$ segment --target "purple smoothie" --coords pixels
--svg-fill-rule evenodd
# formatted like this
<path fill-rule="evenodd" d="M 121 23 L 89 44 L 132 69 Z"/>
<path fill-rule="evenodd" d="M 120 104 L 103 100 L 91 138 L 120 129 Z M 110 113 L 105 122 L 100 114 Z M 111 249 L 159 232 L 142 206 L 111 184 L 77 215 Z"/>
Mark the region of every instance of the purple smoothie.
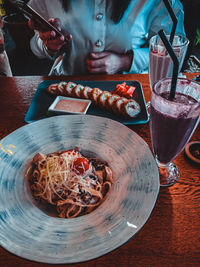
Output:
<path fill-rule="evenodd" d="M 155 108 L 154 101 L 151 101 L 150 123 L 150 127 L 152 143 L 153 148 L 159 162 L 166 164 L 175 158 L 183 149 L 186 144 L 189 140 L 192 134 L 196 124 L 199 117 L 198 115 L 192 116 L 191 114 L 189 117 L 184 107 L 188 104 L 192 105 L 199 102 L 191 97 L 183 94 L 177 91 L 174 101 L 163 101 L 167 103 L 169 109 L 170 105 L 175 107 L 177 102 L 177 107 L 179 110 L 182 109 L 182 111 L 178 116 L 174 115 L 165 114 L 160 111 L 165 104 L 158 108 L 158 104 Z M 169 99 L 169 92 L 164 92 L 159 95 L 164 99 Z"/>

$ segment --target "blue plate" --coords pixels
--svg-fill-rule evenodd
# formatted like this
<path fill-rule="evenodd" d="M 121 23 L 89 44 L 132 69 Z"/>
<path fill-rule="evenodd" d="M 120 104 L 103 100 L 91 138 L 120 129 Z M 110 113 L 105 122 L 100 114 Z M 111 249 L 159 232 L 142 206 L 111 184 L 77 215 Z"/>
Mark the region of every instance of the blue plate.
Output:
<path fill-rule="evenodd" d="M 44 81 L 40 83 L 26 115 L 25 118 L 25 122 L 29 123 L 52 116 L 58 116 L 55 114 L 48 114 L 48 107 L 52 104 L 56 97 L 46 92 L 46 90 L 50 84 L 61 82 L 59 81 L 52 80 L 50 81 Z M 110 118 L 126 125 L 141 124 L 147 123 L 149 119 L 148 114 L 146 109 L 146 105 L 141 84 L 137 81 L 125 81 L 128 86 L 136 86 L 136 96 L 134 99 L 140 104 L 141 110 L 140 114 L 135 118 L 130 119 L 119 117 L 107 111 L 91 105 L 88 110 L 87 114 Z M 102 90 L 111 91 L 115 89 L 116 85 L 124 81 L 73 81 L 80 84 L 94 88 L 96 87 Z"/>
<path fill-rule="evenodd" d="M 2 139 L 1 144 L 5 149 L 0 151 L 0 246 L 20 257 L 33 261 L 54 264 L 69 264 L 87 261 L 103 256 L 128 242 L 140 231 L 150 217 L 156 202 L 160 186 L 158 168 L 148 144 L 136 133 L 121 123 L 103 117 L 87 115 L 63 115 L 45 119 L 23 126 Z M 85 153 L 90 153 L 107 162 L 113 172 L 113 184 L 111 190 L 101 205 L 88 214 L 76 218 L 66 219 L 51 216 L 40 206 L 34 200 L 30 193 L 24 176 L 31 159 L 38 152 L 46 154 L 61 150 L 66 150 L 75 146 Z M 12 154 L 6 151 L 10 147 Z M 150 222 L 146 227 L 152 227 Z M 114 254 L 124 252 L 120 250 Z"/>

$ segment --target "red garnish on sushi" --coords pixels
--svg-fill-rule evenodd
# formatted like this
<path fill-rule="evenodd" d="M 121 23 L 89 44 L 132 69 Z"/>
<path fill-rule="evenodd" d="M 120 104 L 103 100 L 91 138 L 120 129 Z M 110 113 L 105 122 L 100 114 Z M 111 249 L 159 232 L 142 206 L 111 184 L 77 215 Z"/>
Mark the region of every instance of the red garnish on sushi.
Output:
<path fill-rule="evenodd" d="M 130 86 L 126 85 L 126 83 L 124 82 L 120 84 L 115 85 L 117 86 L 116 87 L 113 91 L 111 91 L 112 94 L 116 94 L 123 97 L 129 98 L 133 97 L 133 95 L 135 91 L 136 88 L 134 86 Z"/>

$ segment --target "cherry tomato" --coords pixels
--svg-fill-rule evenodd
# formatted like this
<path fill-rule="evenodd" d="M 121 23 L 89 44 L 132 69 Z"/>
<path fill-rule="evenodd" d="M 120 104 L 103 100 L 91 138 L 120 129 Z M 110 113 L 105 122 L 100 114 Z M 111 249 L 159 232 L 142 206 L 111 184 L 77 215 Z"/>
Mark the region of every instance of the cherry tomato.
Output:
<path fill-rule="evenodd" d="M 87 159 L 86 158 L 82 158 L 80 157 L 76 159 L 73 163 L 73 170 L 78 174 L 82 174 L 88 170 L 89 168 L 89 163 Z"/>

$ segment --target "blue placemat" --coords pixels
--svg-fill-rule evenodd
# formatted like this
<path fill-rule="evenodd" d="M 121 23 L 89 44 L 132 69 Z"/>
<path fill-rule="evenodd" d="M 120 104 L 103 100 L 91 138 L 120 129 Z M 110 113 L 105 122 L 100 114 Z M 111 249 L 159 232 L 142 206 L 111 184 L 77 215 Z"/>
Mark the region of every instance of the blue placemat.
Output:
<path fill-rule="evenodd" d="M 52 104 L 56 97 L 46 92 L 46 90 L 50 84 L 59 82 L 61 81 L 49 80 L 48 81 L 44 81 L 40 83 L 34 96 L 25 118 L 25 122 L 29 123 L 52 116 L 59 116 L 54 114 L 47 114 L 48 108 Z M 138 124 L 142 124 L 147 123 L 149 119 L 148 114 L 146 109 L 146 105 L 141 84 L 137 81 L 125 81 L 128 86 L 136 86 L 136 96 L 134 99 L 140 104 L 141 110 L 140 114 L 136 118 L 130 119 L 119 117 L 107 111 L 91 105 L 88 110 L 87 114 L 106 117 L 111 119 L 116 120 L 126 125 Z M 73 82 L 81 84 L 84 86 L 88 86 L 94 88 L 96 87 L 102 90 L 111 91 L 115 89 L 116 85 L 124 81 L 73 81 Z"/>

